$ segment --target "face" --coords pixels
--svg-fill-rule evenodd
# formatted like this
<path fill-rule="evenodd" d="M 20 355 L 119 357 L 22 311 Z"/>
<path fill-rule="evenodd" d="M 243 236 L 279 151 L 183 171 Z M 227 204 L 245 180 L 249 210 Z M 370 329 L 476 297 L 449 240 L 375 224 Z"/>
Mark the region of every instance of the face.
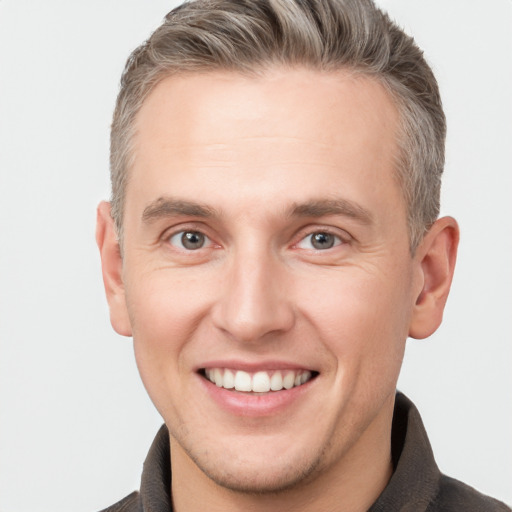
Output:
<path fill-rule="evenodd" d="M 414 261 L 410 254 L 404 201 L 394 174 L 398 114 L 385 89 L 370 79 L 341 72 L 326 74 L 301 69 L 271 71 L 256 79 L 229 73 L 192 74 L 165 80 L 150 94 L 138 115 L 134 162 L 126 194 L 122 280 L 129 326 L 113 314 L 113 322 L 119 331 L 133 333 L 137 363 L 147 391 L 168 425 L 171 436 L 173 463 L 195 466 L 221 486 L 263 492 L 285 488 L 336 470 L 388 439 L 394 394 L 417 289 Z"/>

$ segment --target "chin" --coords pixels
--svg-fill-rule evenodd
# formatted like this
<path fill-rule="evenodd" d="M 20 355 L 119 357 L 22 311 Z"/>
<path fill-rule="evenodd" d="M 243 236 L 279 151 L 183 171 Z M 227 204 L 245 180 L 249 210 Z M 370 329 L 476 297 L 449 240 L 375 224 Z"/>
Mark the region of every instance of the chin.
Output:
<path fill-rule="evenodd" d="M 250 467 L 250 462 L 245 461 L 241 464 L 230 464 L 231 467 L 220 468 L 219 465 L 212 466 L 195 462 L 208 478 L 216 484 L 226 489 L 239 493 L 260 495 L 281 493 L 304 485 L 304 483 L 311 479 L 316 472 L 319 460 L 315 460 L 308 464 L 305 460 L 302 464 L 276 463 L 272 464 L 264 463 Z"/>
<path fill-rule="evenodd" d="M 298 445 L 305 446 L 299 442 L 291 444 L 288 436 L 286 448 L 273 444 L 273 448 L 263 446 L 257 440 L 249 446 L 245 442 L 243 446 L 233 441 L 230 446 L 222 446 L 218 444 L 212 449 L 199 450 L 188 447 L 180 443 L 180 447 L 197 468 L 213 482 L 221 487 L 238 493 L 251 494 L 274 494 L 293 489 L 313 479 L 319 473 L 322 459 L 322 449 L 318 446 L 311 446 L 311 450 L 298 450 Z"/>

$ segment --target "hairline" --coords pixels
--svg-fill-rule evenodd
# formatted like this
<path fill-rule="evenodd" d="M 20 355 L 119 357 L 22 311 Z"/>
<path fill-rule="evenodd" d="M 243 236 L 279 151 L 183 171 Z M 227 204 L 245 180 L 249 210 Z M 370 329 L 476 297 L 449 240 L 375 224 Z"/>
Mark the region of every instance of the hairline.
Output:
<path fill-rule="evenodd" d="M 249 68 L 244 66 L 236 67 L 230 67 L 217 65 L 205 66 L 193 70 L 163 69 L 153 75 L 153 80 L 148 80 L 148 85 L 132 114 L 125 133 L 123 159 L 123 164 L 120 173 L 122 177 L 122 183 L 117 198 L 112 197 L 111 204 L 115 198 L 120 209 L 114 216 L 116 235 L 122 250 L 124 235 L 124 219 L 127 189 L 133 169 L 133 165 L 136 157 L 135 144 L 137 133 L 137 121 L 140 111 L 149 97 L 162 82 L 173 77 L 182 77 L 209 74 L 218 72 L 250 78 L 261 77 L 275 69 L 284 71 L 288 71 L 300 69 L 311 70 L 319 73 L 334 74 L 346 72 L 350 75 L 358 75 L 381 85 L 398 113 L 398 120 L 396 128 L 393 176 L 397 181 L 404 202 L 411 254 L 413 254 L 422 237 L 417 231 L 417 224 L 412 217 L 411 206 L 412 201 L 408 196 L 409 190 L 405 182 L 407 171 L 404 167 L 408 164 L 406 160 L 407 152 L 404 146 L 407 142 L 404 100 L 394 88 L 402 88 L 402 84 L 390 77 L 370 71 L 362 66 L 350 65 L 331 66 L 324 68 L 308 63 L 292 63 L 269 60 Z M 423 235 L 430 226 L 428 225 L 423 228 Z"/>

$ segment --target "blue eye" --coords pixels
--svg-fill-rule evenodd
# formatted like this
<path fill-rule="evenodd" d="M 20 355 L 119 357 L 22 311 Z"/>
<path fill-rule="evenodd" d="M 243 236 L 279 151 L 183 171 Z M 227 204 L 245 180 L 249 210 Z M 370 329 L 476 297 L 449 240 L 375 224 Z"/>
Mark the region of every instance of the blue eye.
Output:
<path fill-rule="evenodd" d="M 305 249 L 324 250 L 329 249 L 336 246 L 341 244 L 342 240 L 337 236 L 327 232 L 322 232 L 320 231 L 312 233 L 300 241 L 297 245 L 300 248 Z"/>
<path fill-rule="evenodd" d="M 197 250 L 202 248 L 211 242 L 203 233 L 195 231 L 181 231 L 170 237 L 169 242 L 170 244 L 185 250 Z"/>

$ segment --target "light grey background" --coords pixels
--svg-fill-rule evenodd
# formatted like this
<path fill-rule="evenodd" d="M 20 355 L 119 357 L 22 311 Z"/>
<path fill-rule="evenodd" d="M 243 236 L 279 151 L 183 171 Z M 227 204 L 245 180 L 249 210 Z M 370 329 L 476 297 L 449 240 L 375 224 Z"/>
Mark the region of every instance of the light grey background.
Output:
<path fill-rule="evenodd" d="M 67 511 L 93 511 L 105 507 L 138 487 L 142 460 L 161 421 L 139 383 L 130 340 L 119 337 L 111 329 L 101 283 L 99 259 L 94 241 L 95 208 L 99 200 L 108 197 L 108 136 L 110 119 L 120 74 L 129 52 L 149 35 L 176 2 L 135 0 L 44 1 L 0 0 L 0 512 Z M 424 418 L 441 470 L 512 504 L 512 132 L 512 2 L 508 0 L 383 0 L 379 2 L 416 38 L 439 77 L 449 125 L 443 213 L 458 218 L 462 233 L 458 267 L 443 327 L 428 341 L 410 341 L 399 387 L 416 402 Z"/>

